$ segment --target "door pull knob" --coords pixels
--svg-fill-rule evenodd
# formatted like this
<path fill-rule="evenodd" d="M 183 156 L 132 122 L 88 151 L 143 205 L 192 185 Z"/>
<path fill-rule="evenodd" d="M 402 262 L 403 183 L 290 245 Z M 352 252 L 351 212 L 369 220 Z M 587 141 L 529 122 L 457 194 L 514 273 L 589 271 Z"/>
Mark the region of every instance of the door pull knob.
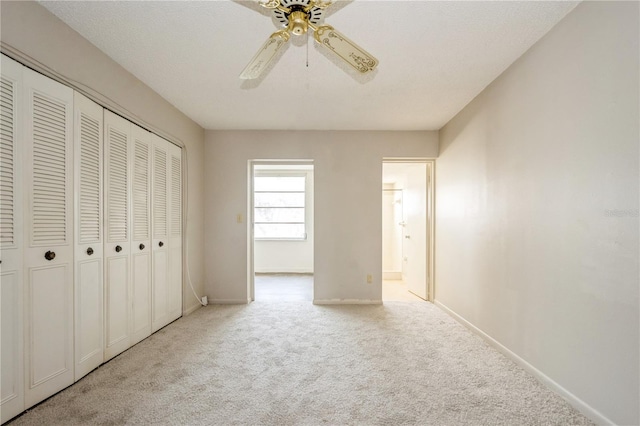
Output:
<path fill-rule="evenodd" d="M 145 245 L 141 243 L 139 246 L 140 251 L 141 250 L 144 250 L 145 246 Z"/>
<path fill-rule="evenodd" d="M 161 240 L 159 243 L 159 247 L 163 247 L 164 245 L 164 244 Z"/>
<path fill-rule="evenodd" d="M 122 247 L 118 245 L 115 247 L 115 251 L 118 252 L 122 251 Z"/>
<path fill-rule="evenodd" d="M 86 251 L 87 255 L 89 255 L 89 256 L 93 254 L 94 252 L 94 251 L 90 246 Z"/>
<path fill-rule="evenodd" d="M 51 260 L 55 259 L 56 253 L 52 251 L 47 251 L 44 256 L 46 260 L 52 261 Z"/>

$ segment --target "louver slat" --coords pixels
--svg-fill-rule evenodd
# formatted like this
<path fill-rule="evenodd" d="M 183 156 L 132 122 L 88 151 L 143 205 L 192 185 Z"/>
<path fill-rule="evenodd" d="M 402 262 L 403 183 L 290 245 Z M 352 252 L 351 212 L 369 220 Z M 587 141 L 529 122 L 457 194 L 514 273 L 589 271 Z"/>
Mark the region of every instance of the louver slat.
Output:
<path fill-rule="evenodd" d="M 134 167 L 133 198 L 134 220 L 133 225 L 134 239 L 139 240 L 149 239 L 149 193 L 148 189 L 149 177 L 149 165 L 148 161 L 149 149 L 148 145 L 143 142 L 136 140 L 134 150 Z"/>
<path fill-rule="evenodd" d="M 174 156 L 172 154 L 171 161 L 171 236 L 180 236 L 182 224 L 181 217 L 181 161 L 180 157 Z"/>
<path fill-rule="evenodd" d="M 101 209 L 100 190 L 100 123 L 96 120 L 82 113 L 80 113 L 80 218 L 80 235 L 79 239 L 80 243 L 100 242 L 100 213 Z"/>
<path fill-rule="evenodd" d="M 33 144 L 32 223 L 32 237 L 34 243 L 65 243 L 67 239 L 66 228 L 67 213 L 66 186 L 68 172 L 66 162 L 67 155 L 66 139 L 66 109 L 63 103 L 45 97 L 35 92 L 32 99 L 33 113 Z"/>
<path fill-rule="evenodd" d="M 0 80 L 0 245 L 6 246 L 14 245 L 15 241 L 14 226 L 15 218 L 14 201 L 15 195 L 14 191 L 15 187 L 14 165 L 15 157 L 14 149 L 15 147 L 15 134 L 14 130 L 15 124 L 14 99 L 14 85 L 8 79 L 2 78 Z"/>
<path fill-rule="evenodd" d="M 128 227 L 127 218 L 128 214 L 127 191 L 128 176 L 127 135 L 112 128 L 109 132 L 109 180 L 108 184 L 109 198 L 109 204 L 108 208 L 109 222 L 108 237 L 110 242 L 125 241 L 128 239 Z"/>
<path fill-rule="evenodd" d="M 154 154 L 154 186 L 153 190 L 154 204 L 153 212 L 154 216 L 154 220 L 153 224 L 154 230 L 154 237 L 162 237 L 167 235 L 167 184 L 166 180 L 167 174 L 167 154 L 162 150 L 155 147 Z"/>

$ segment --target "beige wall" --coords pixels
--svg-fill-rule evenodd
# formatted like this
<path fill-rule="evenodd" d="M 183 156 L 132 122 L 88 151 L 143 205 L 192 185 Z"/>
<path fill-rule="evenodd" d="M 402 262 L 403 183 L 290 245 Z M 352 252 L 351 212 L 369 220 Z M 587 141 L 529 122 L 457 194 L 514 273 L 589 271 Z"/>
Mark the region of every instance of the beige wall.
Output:
<path fill-rule="evenodd" d="M 202 205 L 203 191 L 203 148 L 204 132 L 202 128 L 179 111 L 52 14 L 35 2 L 14 2 L 2 1 L 0 5 L 1 25 L 0 37 L 3 52 L 23 62 L 30 61 L 26 65 L 41 67 L 50 76 L 73 86 L 112 110 L 171 140 L 183 144 L 186 149 L 188 164 L 188 201 L 187 232 L 189 259 L 188 263 L 195 289 L 202 293 L 203 275 L 203 209 Z M 185 310 L 195 307 L 198 302 L 186 285 L 184 291 Z"/>
<path fill-rule="evenodd" d="M 583 2 L 440 131 L 440 155 L 437 161 L 436 300 L 542 373 L 549 382 L 595 419 L 623 424 L 639 424 L 639 248 L 639 82 L 638 3 Z"/>
<path fill-rule="evenodd" d="M 248 160 L 275 159 L 314 160 L 315 207 L 314 216 L 315 247 L 314 252 L 314 300 L 319 301 L 351 300 L 364 302 L 381 300 L 382 244 L 382 157 L 436 157 L 438 148 L 437 132 L 396 132 L 246 131 L 207 131 L 205 138 L 205 210 L 207 214 L 205 234 L 206 293 L 212 301 L 245 303 L 249 296 L 247 284 L 248 235 L 246 223 L 238 224 L 235 219 L 239 213 L 246 217 L 248 206 Z M 366 284 L 366 274 L 373 274 L 373 284 Z"/>

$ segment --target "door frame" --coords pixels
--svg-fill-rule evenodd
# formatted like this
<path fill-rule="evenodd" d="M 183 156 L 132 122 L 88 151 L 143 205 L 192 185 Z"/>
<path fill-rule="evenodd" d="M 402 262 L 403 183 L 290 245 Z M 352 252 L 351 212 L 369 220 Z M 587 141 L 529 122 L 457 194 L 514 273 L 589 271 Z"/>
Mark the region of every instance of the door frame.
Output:
<path fill-rule="evenodd" d="M 247 204 L 248 208 L 246 213 L 247 237 L 247 303 L 255 302 L 255 270 L 254 251 L 255 247 L 254 242 L 254 195 L 254 183 L 253 179 L 255 172 L 255 166 L 265 165 L 300 166 L 314 166 L 314 161 L 310 159 L 289 159 L 285 160 L 271 159 L 254 159 L 248 160 L 247 177 L 248 187 L 247 198 Z M 314 190 L 313 195 L 315 199 L 315 167 L 314 170 Z M 314 240 L 314 256 L 315 254 L 315 238 Z M 242 218 L 238 217 L 238 223 Z"/>
<path fill-rule="evenodd" d="M 425 164 L 427 169 L 426 174 L 427 178 L 426 187 L 427 194 L 426 195 L 427 204 L 426 221 L 427 219 L 426 227 L 428 232 L 427 241 L 427 257 L 425 260 L 427 268 L 427 301 L 434 303 L 436 287 L 435 278 L 435 170 L 436 162 L 434 158 L 412 157 L 383 157 L 382 163 L 416 163 Z"/>

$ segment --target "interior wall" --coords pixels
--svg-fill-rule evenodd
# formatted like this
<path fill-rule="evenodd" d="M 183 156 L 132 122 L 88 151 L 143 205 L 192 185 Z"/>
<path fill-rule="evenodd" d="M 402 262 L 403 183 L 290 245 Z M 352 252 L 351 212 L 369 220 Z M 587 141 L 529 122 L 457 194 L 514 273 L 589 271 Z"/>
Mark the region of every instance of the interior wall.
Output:
<path fill-rule="evenodd" d="M 248 161 L 263 159 L 283 159 L 314 160 L 315 207 L 314 222 L 315 239 L 314 260 L 314 298 L 317 303 L 332 301 L 380 302 L 382 287 L 382 198 L 380 193 L 382 180 L 382 158 L 387 157 L 419 157 L 434 158 L 438 153 L 438 132 L 303 131 L 209 131 L 205 135 L 205 208 L 208 214 L 205 230 L 206 293 L 213 302 L 246 303 L 249 297 L 247 286 L 247 224 L 235 221 L 239 213 L 246 217 L 248 206 Z M 373 282 L 368 285 L 366 275 L 372 274 Z"/>
<path fill-rule="evenodd" d="M 100 101 L 105 106 L 170 140 L 181 142 L 186 150 L 188 166 L 186 231 L 189 272 L 196 291 L 203 293 L 204 270 L 203 263 L 204 226 L 203 195 L 203 152 L 204 130 L 143 83 L 36 2 L 26 1 L 1 1 L 0 6 L 0 37 L 3 52 L 14 58 L 17 52 L 52 70 L 58 78 L 62 77 L 67 82 Z M 199 305 L 189 286 L 185 285 L 183 291 L 184 311 L 188 312 Z"/>
<path fill-rule="evenodd" d="M 303 173 L 306 175 L 305 194 L 305 217 L 307 236 L 306 240 L 254 240 L 254 271 L 257 273 L 313 273 L 313 256 L 314 238 L 313 219 L 314 217 L 313 170 L 305 170 L 297 173 Z"/>
<path fill-rule="evenodd" d="M 600 423 L 639 424 L 639 218 L 639 4 L 635 2 L 583 2 L 477 97 L 440 131 L 440 154 L 437 162 L 436 217 L 436 301 L 541 373 L 560 391 Z"/>

